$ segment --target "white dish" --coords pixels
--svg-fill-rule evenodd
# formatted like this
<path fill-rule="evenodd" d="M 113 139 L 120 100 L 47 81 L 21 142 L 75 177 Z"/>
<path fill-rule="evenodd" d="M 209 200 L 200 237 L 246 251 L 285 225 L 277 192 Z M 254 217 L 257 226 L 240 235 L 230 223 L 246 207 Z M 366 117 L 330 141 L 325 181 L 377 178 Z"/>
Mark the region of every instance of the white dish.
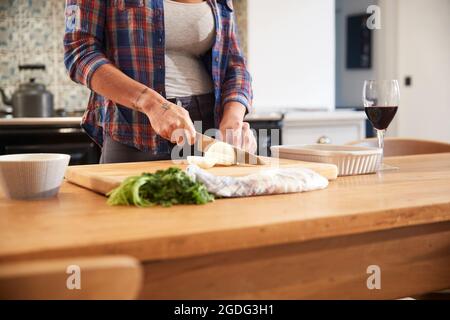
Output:
<path fill-rule="evenodd" d="M 382 155 L 382 150 L 377 148 L 362 147 L 356 146 L 347 146 L 320 144 L 313 145 L 281 146 L 274 146 L 270 148 L 274 157 L 313 162 L 329 163 L 337 165 L 338 169 L 338 175 L 341 176 L 367 174 L 376 172 L 380 163 Z"/>
<path fill-rule="evenodd" d="M 65 154 L 42 154 L 17 154 L 0 156 L 0 185 L 7 197 L 15 199 L 37 199 L 53 197 L 57 194 L 64 177 L 64 174 L 70 160 L 70 156 Z"/>

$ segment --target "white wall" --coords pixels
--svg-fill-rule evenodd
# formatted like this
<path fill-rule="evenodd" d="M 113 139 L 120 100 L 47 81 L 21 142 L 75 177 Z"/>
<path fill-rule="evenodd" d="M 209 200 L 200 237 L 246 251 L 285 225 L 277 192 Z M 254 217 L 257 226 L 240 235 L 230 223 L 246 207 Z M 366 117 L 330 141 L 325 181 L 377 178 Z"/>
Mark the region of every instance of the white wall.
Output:
<path fill-rule="evenodd" d="M 398 70 L 398 22 L 398 0 L 377 0 L 381 10 L 381 29 L 374 31 L 374 59 L 375 79 L 399 79 L 400 81 Z M 388 128 L 387 136 L 393 137 L 398 135 L 398 120 L 399 116 L 398 113 Z"/>
<path fill-rule="evenodd" d="M 362 106 L 362 88 L 365 80 L 374 79 L 373 57 L 375 50 L 372 51 L 372 69 L 346 69 L 346 53 L 347 31 L 346 24 L 348 15 L 365 13 L 369 5 L 377 4 L 377 1 L 371 0 L 336 0 L 336 106 L 353 107 Z"/>
<path fill-rule="evenodd" d="M 450 0 L 434 0 L 430 1 L 416 0 L 379 0 L 382 11 L 382 30 L 376 32 L 377 53 L 376 70 L 377 78 L 389 79 L 396 78 L 400 80 L 401 99 L 399 112 L 388 130 L 388 135 L 447 141 L 450 142 L 450 83 L 449 79 L 450 71 Z M 404 79 L 407 75 L 412 77 L 412 86 L 408 87 L 404 85 Z"/>
<path fill-rule="evenodd" d="M 272 110 L 276 107 L 283 108 L 321 108 L 334 109 L 335 93 L 335 13 L 334 0 L 248 0 L 248 54 L 249 68 L 253 76 L 254 104 L 257 110 Z"/>
<path fill-rule="evenodd" d="M 399 0 L 398 16 L 398 72 L 400 79 L 404 79 L 408 75 L 412 76 L 412 87 L 405 87 L 402 80 L 401 92 L 401 102 L 398 117 L 398 135 L 429 139 L 442 140 L 450 142 L 450 11 L 450 0 Z"/>

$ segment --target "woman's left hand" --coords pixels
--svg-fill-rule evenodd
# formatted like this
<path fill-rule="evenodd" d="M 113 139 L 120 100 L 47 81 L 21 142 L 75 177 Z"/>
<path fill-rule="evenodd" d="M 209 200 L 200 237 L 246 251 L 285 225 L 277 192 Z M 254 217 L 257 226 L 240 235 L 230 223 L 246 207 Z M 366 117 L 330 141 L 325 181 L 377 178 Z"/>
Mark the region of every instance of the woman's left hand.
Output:
<path fill-rule="evenodd" d="M 256 139 L 250 127 L 249 123 L 243 121 L 246 109 L 243 105 L 237 102 L 231 102 L 226 105 L 224 109 L 224 113 L 221 121 L 219 127 L 222 137 L 220 138 L 224 141 L 242 149 L 252 153 L 255 153 L 257 149 L 257 144 Z"/>

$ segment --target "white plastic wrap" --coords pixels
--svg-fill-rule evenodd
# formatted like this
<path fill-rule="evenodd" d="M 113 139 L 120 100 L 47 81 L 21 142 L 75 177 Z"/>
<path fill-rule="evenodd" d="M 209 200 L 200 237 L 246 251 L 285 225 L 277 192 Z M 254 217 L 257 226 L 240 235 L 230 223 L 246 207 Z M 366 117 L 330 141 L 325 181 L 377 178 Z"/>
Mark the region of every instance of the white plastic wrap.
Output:
<path fill-rule="evenodd" d="M 221 197 L 241 197 L 263 195 L 293 193 L 324 189 L 328 186 L 328 180 L 324 177 L 311 170 L 302 168 L 267 169 L 251 175 L 239 177 L 219 176 L 214 175 L 202 169 L 195 165 L 190 165 L 186 170 L 189 175 L 197 181 L 201 182 L 205 185 L 209 192 Z"/>

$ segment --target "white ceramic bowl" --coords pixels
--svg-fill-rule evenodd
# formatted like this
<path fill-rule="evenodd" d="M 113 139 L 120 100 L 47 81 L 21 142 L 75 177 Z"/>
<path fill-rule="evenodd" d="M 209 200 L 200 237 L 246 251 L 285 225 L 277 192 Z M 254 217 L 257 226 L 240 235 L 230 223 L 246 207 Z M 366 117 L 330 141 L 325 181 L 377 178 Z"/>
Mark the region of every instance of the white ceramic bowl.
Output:
<path fill-rule="evenodd" d="M 64 177 L 64 174 L 70 160 L 70 156 L 65 154 L 35 153 L 37 154 L 17 154 L 0 156 L 0 185 L 5 195 L 10 198 L 17 199 L 39 199 L 52 197 L 57 194 Z"/>
<path fill-rule="evenodd" d="M 357 146 L 339 145 L 316 144 L 314 145 L 280 146 L 271 147 L 271 150 L 274 157 L 313 162 L 331 163 L 337 165 L 339 171 L 338 175 L 343 176 L 367 174 L 376 172 L 379 166 L 382 155 L 382 150 L 377 148 L 361 147 Z"/>

